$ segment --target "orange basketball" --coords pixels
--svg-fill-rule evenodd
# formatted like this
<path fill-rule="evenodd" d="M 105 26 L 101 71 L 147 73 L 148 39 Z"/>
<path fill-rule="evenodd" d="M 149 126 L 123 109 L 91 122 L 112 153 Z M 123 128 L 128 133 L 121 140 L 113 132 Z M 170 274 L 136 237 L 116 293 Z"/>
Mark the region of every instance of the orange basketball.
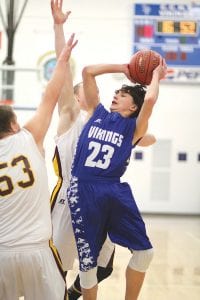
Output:
<path fill-rule="evenodd" d="M 160 54 L 154 51 L 150 50 L 141 50 L 137 52 L 132 56 L 128 66 L 129 70 L 132 80 L 140 84 L 147 85 L 151 84 L 150 83 L 152 78 L 152 74 L 153 70 L 157 67 L 160 61 Z"/>

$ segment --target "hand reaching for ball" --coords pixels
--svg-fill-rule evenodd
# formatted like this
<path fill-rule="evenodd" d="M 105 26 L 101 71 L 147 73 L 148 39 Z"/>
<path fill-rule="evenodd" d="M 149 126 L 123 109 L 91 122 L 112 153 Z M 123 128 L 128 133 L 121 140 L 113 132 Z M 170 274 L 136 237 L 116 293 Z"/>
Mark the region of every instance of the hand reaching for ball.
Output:
<path fill-rule="evenodd" d="M 153 74 L 157 72 L 159 77 L 159 80 L 164 79 L 167 73 L 167 65 L 165 59 L 160 56 L 160 58 L 159 65 L 153 70 Z"/>
<path fill-rule="evenodd" d="M 136 81 L 132 78 L 130 73 L 129 64 L 124 64 L 124 73 L 125 75 L 131 82 L 136 83 Z"/>

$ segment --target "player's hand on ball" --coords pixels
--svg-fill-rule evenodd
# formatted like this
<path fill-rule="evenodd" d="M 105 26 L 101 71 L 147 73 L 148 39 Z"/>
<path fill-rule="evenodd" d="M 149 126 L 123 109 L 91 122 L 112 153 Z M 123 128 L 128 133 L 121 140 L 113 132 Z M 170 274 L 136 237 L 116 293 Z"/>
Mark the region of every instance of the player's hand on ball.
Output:
<path fill-rule="evenodd" d="M 136 83 L 136 82 L 131 76 L 129 68 L 129 64 L 125 64 L 124 67 L 124 73 L 125 75 L 131 82 Z"/>
<path fill-rule="evenodd" d="M 158 66 L 153 70 L 153 74 L 156 73 L 158 73 L 159 79 L 159 80 L 164 79 L 167 73 L 167 66 L 166 62 L 164 58 L 160 56 L 160 61 Z"/>

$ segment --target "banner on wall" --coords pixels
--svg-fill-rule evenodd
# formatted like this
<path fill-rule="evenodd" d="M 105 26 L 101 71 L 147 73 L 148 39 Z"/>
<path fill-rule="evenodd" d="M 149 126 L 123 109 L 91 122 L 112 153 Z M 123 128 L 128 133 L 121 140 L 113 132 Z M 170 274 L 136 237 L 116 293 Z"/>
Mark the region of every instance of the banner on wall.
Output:
<path fill-rule="evenodd" d="M 52 76 L 52 74 L 56 64 L 56 54 L 54 50 L 53 51 L 49 51 L 45 53 L 40 56 L 37 62 L 38 76 L 39 81 L 41 81 L 45 86 L 51 78 Z M 72 71 L 72 76 L 74 79 L 75 73 L 75 61 L 71 56 L 70 61 L 70 67 Z"/>
<path fill-rule="evenodd" d="M 134 53 L 142 49 L 147 49 L 156 51 L 162 55 L 165 59 L 169 68 L 166 82 L 200 83 L 200 4 L 196 4 L 194 1 L 189 4 L 147 4 L 137 3 L 133 5 L 133 53 Z"/>
<path fill-rule="evenodd" d="M 168 67 L 167 74 L 167 75 L 164 81 L 168 83 L 181 83 L 192 84 L 196 83 L 200 84 L 200 68 L 178 68 Z"/>

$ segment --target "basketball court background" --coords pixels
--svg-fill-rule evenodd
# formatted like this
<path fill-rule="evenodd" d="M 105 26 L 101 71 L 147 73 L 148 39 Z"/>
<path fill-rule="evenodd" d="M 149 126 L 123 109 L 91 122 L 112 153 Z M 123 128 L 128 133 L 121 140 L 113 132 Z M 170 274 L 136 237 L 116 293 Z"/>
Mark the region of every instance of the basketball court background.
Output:
<path fill-rule="evenodd" d="M 185 66 L 180 74 L 171 64 L 169 76 L 169 81 L 161 85 L 159 100 L 155 108 L 148 130 L 157 137 L 157 144 L 147 149 L 138 148 L 134 150 L 128 170 L 124 177 L 132 186 L 140 210 L 144 213 L 156 214 L 156 216 L 144 215 L 150 237 L 154 243 L 156 254 L 147 276 L 140 299 L 157 300 L 180 300 L 199 300 L 200 290 L 200 263 L 199 259 L 200 247 L 200 226 L 198 217 L 200 213 L 200 144 L 199 133 L 200 123 L 199 119 L 200 111 L 200 73 L 198 55 L 197 62 L 197 68 Z M 143 11 L 147 12 L 149 8 L 147 4 L 172 5 L 181 5 L 175 11 L 183 10 L 194 3 L 200 6 L 200 1 L 138 1 L 122 0 L 101 0 L 67 1 L 63 0 L 63 7 L 73 11 L 65 28 L 66 37 L 72 32 L 76 32 L 79 43 L 72 55 L 75 68 L 74 83 L 79 82 L 81 78 L 81 70 L 84 65 L 94 63 L 119 63 L 128 62 L 133 52 L 133 43 L 135 36 L 134 3 L 144 4 Z M 50 9 L 50 0 L 29 0 L 23 17 L 16 34 L 14 49 L 15 68 L 14 103 L 19 120 L 22 125 L 32 114 L 40 99 L 48 77 L 51 73 L 55 60 L 53 26 Z M 117 248 L 113 275 L 99 287 L 99 300 L 123 300 L 123 291 L 125 286 L 124 271 L 129 257 L 127 249 Z M 119 74 L 102 76 L 98 81 L 102 101 L 108 108 L 115 89 L 128 82 L 124 77 Z M 52 190 L 56 180 L 51 163 L 54 147 L 54 139 L 58 119 L 56 110 L 45 143 L 47 164 L 49 172 L 49 185 Z M 6 53 L 6 37 L 0 21 L 1 42 L 0 55 L 1 69 Z M 200 46 L 199 33 L 199 12 L 197 8 L 197 15 L 189 20 L 197 21 L 197 42 L 195 49 Z M 147 25 L 156 17 L 152 14 L 146 15 Z M 171 20 L 172 15 L 164 16 L 163 22 Z M 0 89 L 2 89 L 1 82 L 2 73 L 0 70 Z M 72 271 L 71 278 L 75 275 Z M 179 18 L 177 13 L 175 19 Z M 142 16 L 138 13 L 137 17 Z"/>

